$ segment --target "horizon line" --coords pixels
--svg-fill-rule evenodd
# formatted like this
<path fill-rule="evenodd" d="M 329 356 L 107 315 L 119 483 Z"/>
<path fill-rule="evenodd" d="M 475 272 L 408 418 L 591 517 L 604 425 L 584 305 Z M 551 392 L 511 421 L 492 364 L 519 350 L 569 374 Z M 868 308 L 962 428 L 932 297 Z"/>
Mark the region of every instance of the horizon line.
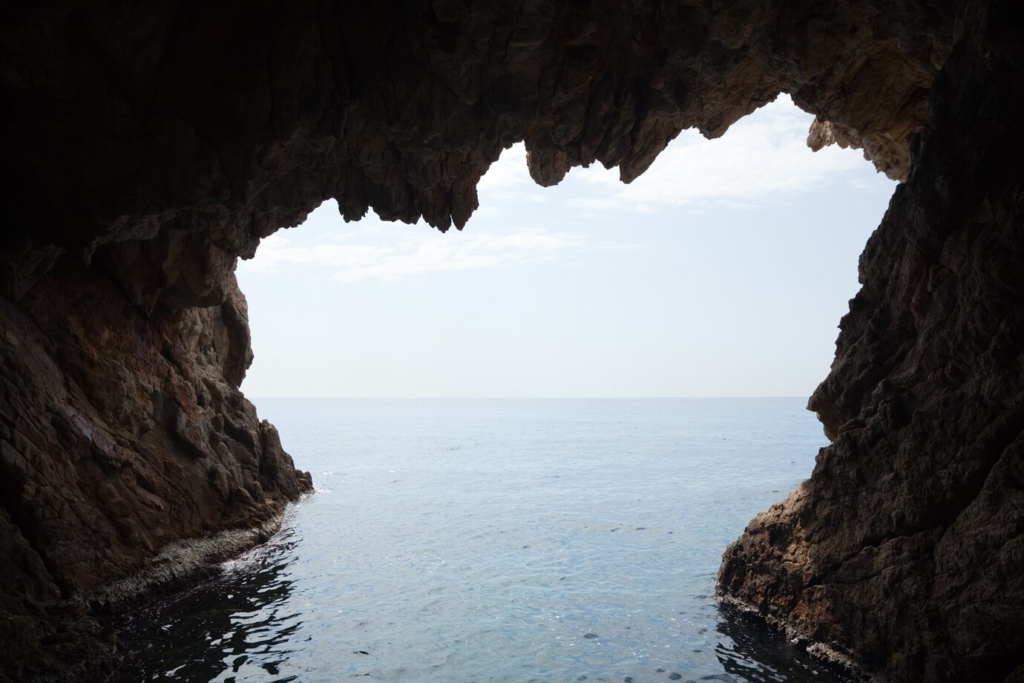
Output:
<path fill-rule="evenodd" d="M 660 396 L 312 396 L 252 396 L 246 395 L 247 400 L 272 399 L 315 400 L 669 400 L 692 399 L 758 399 L 781 398 L 811 398 L 802 394 L 800 395 L 702 395 Z"/>

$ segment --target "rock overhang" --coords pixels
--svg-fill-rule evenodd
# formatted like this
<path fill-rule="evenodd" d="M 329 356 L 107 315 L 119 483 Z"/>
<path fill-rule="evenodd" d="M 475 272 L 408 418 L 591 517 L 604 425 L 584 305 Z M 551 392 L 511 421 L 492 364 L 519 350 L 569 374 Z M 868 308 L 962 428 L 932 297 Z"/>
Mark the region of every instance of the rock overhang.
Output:
<path fill-rule="evenodd" d="M 910 166 L 910 142 L 928 126 L 927 93 L 953 42 L 953 4 L 909 2 L 613 2 L 395 2 L 358 6 L 324 2 L 194 7 L 168 1 L 141 6 L 56 3 L 8 17 L 3 106 L 20 131 L 5 149 L 7 242 L 14 252 L 59 247 L 87 258 L 106 251 L 117 253 L 107 261 L 144 264 L 132 272 L 117 272 L 140 303 L 166 298 L 170 306 L 205 305 L 223 294 L 217 280 L 232 268 L 232 256 L 251 257 L 260 238 L 283 226 L 295 226 L 324 199 L 335 198 L 346 221 L 360 218 L 371 208 L 384 219 L 463 227 L 477 206 L 476 183 L 504 148 L 525 140 L 531 176 L 542 185 L 556 184 L 572 166 L 602 163 L 630 183 L 682 129 L 695 128 L 712 138 L 783 91 L 820 120 L 809 137 L 812 148 L 831 143 L 861 147 L 882 171 L 904 179 Z"/>

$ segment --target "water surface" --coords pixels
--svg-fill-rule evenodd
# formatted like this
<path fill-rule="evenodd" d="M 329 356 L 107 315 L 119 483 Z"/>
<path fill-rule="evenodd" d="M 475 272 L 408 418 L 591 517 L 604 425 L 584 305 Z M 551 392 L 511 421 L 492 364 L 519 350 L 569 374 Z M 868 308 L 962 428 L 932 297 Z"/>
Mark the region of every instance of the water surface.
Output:
<path fill-rule="evenodd" d="M 810 473 L 818 448 L 826 444 L 819 425 L 800 399 L 568 400 L 273 400 L 256 400 L 261 416 L 275 423 L 298 466 L 312 471 L 317 492 L 290 509 L 282 534 L 227 566 L 224 575 L 133 616 L 119 636 L 127 661 L 115 680 L 330 681 L 350 679 L 415 682 L 506 681 L 843 681 L 755 625 L 719 613 L 712 596 L 721 553 L 755 514 L 781 499 Z"/>

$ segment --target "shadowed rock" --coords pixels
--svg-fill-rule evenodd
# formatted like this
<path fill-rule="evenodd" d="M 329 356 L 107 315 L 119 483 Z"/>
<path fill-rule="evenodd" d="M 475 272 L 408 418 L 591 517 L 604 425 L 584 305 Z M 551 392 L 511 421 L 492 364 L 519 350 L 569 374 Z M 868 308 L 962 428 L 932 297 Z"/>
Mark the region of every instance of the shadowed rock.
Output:
<path fill-rule="evenodd" d="M 902 680 L 994 680 L 1024 662 L 1021 471 L 1021 272 L 1021 25 L 1007 0 L 836 0 L 712 0 L 707 2 L 386 0 L 380 2 L 114 3 L 55 0 L 46 4 L 0 8 L 0 107 L 6 123 L 0 157 L 0 632 L 3 675 L 20 680 L 96 675 L 110 654 L 111 636 L 88 614 L 82 597 L 146 568 L 172 540 L 263 525 L 310 484 L 237 389 L 252 358 L 244 302 L 233 277 L 237 258 L 252 258 L 262 237 L 300 222 L 326 198 L 336 198 L 347 221 L 374 210 L 384 219 L 462 228 L 477 206 L 476 183 L 504 148 L 525 140 L 531 176 L 543 186 L 558 183 L 571 167 L 600 162 L 633 181 L 683 128 L 695 127 L 712 138 L 783 91 L 817 117 L 807 142 L 860 147 L 882 172 L 906 180 L 861 260 L 862 289 L 843 321 L 836 363 L 811 401 L 832 440 L 810 480 L 781 505 L 756 520 L 723 559 L 721 592 Z"/>
<path fill-rule="evenodd" d="M 918 149 L 909 182 L 898 188 L 880 228 L 871 236 L 860 262 L 861 289 L 843 320 L 832 371 L 810 399 L 832 443 L 819 453 L 813 476 L 780 504 L 758 517 L 726 552 L 719 575 L 719 592 L 788 624 L 797 633 L 831 644 L 901 681 L 1001 680 L 1024 661 L 1024 390 L 1020 370 L 1024 339 L 1024 174 L 1020 163 L 1024 142 L 1018 123 L 1024 118 L 1023 46 L 1005 7 L 964 15 L 964 35 L 934 87 L 932 133 Z"/>

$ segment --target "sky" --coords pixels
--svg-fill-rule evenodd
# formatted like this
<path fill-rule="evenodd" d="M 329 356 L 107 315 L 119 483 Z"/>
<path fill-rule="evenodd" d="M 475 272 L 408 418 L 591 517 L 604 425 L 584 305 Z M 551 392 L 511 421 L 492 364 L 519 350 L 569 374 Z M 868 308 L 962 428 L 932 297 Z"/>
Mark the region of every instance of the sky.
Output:
<path fill-rule="evenodd" d="M 240 262 L 237 276 L 248 301 L 255 359 L 241 388 L 249 397 L 561 397 L 808 396 L 828 372 L 834 353 L 838 322 L 857 290 L 857 258 L 887 207 L 894 186 L 855 150 L 828 148 L 813 154 L 804 143 L 812 118 L 784 96 L 734 125 L 722 138 L 708 142 L 695 131 L 684 131 L 640 178 L 626 186 L 601 165 L 574 169 L 556 188 L 540 188 L 530 180 L 521 143 L 506 150 L 479 183 L 480 206 L 463 231 L 440 232 L 424 224 L 384 223 L 372 213 L 359 222 L 344 223 L 333 200 L 323 203 L 300 227 L 279 231 L 262 242 L 253 260 Z"/>

